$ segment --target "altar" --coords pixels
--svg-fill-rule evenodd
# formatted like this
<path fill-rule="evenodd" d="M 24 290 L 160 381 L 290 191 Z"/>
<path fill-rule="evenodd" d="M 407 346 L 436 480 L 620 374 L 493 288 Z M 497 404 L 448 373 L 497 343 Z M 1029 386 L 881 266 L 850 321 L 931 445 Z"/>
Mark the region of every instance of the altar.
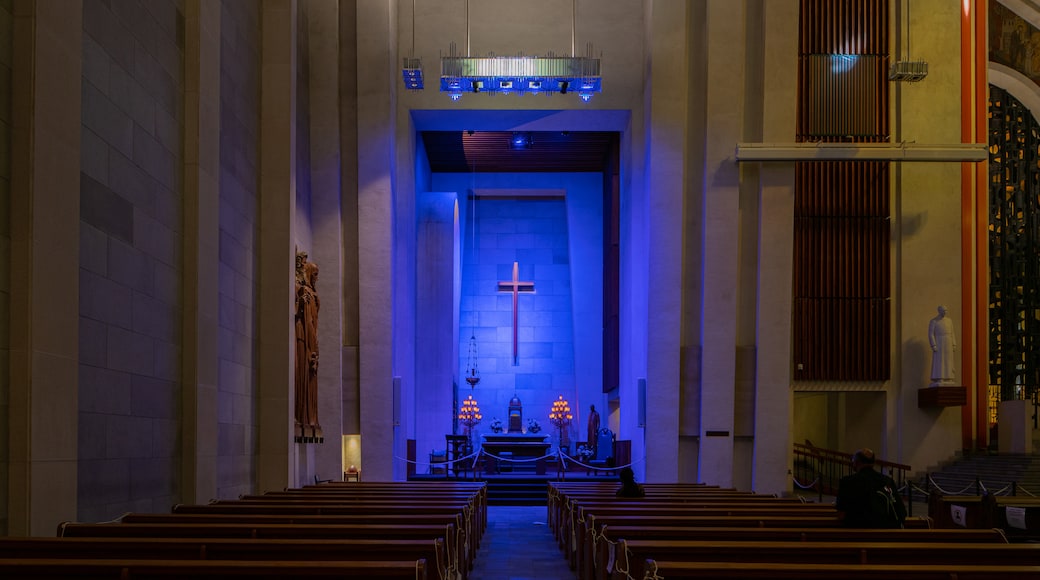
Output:
<path fill-rule="evenodd" d="M 551 443 L 545 441 L 548 435 L 527 433 L 502 433 L 483 435 L 482 449 L 492 457 L 487 457 L 486 472 L 491 473 L 497 473 L 504 470 L 525 471 L 533 471 L 538 474 L 544 474 L 546 470 L 545 460 L 516 462 L 506 461 L 498 461 L 496 457 L 504 459 L 525 460 L 543 457 L 548 453 Z"/>

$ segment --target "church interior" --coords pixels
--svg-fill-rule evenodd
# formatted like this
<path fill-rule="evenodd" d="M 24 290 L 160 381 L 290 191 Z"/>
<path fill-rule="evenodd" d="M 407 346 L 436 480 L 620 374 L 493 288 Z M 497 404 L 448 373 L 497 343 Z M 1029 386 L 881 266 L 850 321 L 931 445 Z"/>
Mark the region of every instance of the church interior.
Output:
<path fill-rule="evenodd" d="M 789 498 L 803 486 L 798 466 L 808 454 L 869 448 L 911 480 L 964 456 L 1034 454 L 1040 369 L 1040 291 L 1040 9 L 1022 0 L 382 0 L 0 0 L 0 337 L 0 534 L 50 537 L 61 522 L 93 522 L 322 483 L 417 485 L 433 476 L 476 498 L 457 474 L 572 473 L 593 483 L 628 466 L 650 496 L 669 486 L 710 486 Z"/>

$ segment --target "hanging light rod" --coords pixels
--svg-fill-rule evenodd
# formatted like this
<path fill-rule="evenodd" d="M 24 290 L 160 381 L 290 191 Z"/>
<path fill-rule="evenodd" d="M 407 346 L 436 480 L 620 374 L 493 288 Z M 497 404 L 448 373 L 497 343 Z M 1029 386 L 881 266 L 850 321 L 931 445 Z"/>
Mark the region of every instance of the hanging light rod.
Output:
<path fill-rule="evenodd" d="M 470 45 L 470 4 L 466 0 L 466 51 L 464 56 L 457 53 L 455 44 L 451 43 L 449 56 L 441 56 L 441 72 L 440 91 L 448 93 L 452 101 L 459 101 L 464 93 L 507 94 L 560 94 L 575 93 L 584 102 L 588 102 L 594 93 L 602 92 L 602 80 L 600 74 L 600 58 L 594 58 L 591 42 L 586 45 L 586 56 L 578 56 L 575 49 L 577 9 L 577 0 L 572 0 L 571 56 L 558 56 L 551 52 L 544 56 L 497 56 L 492 53 L 484 57 L 471 56 Z M 406 75 L 405 84 L 409 87 L 409 80 Z"/>
<path fill-rule="evenodd" d="M 828 161 L 885 161 L 908 162 L 980 162 L 989 158 L 986 144 L 977 143 L 959 144 L 930 144 L 904 143 L 893 144 L 873 143 L 738 143 L 736 147 L 736 162 Z"/>

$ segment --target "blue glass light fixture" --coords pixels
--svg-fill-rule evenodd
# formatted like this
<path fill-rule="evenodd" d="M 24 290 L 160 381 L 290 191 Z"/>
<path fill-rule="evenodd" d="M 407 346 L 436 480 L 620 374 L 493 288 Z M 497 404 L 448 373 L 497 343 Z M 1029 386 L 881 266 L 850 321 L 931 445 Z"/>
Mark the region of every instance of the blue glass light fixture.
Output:
<path fill-rule="evenodd" d="M 417 58 L 403 58 L 402 76 L 405 88 L 409 90 L 424 90 L 424 82 L 421 59 Z"/>
<path fill-rule="evenodd" d="M 594 93 L 602 92 L 602 80 L 600 74 L 600 59 L 592 57 L 591 44 L 587 48 L 587 56 L 558 56 L 551 53 L 547 56 L 527 56 L 503 57 L 499 56 L 475 57 L 457 55 L 452 43 L 450 55 L 441 57 L 440 90 L 449 94 L 452 100 L 458 101 L 464 93 L 507 94 L 560 94 L 577 93 L 583 102 L 588 102 Z"/>

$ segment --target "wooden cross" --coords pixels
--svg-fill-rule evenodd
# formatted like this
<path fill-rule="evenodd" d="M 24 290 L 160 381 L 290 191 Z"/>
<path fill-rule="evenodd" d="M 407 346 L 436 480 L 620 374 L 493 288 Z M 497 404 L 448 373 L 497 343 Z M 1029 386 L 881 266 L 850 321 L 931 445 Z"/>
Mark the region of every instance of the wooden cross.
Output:
<path fill-rule="evenodd" d="M 519 281 L 518 261 L 513 263 L 512 280 L 502 281 L 498 281 L 498 290 L 501 292 L 512 292 L 513 328 L 513 365 L 518 367 L 518 296 L 519 292 L 534 292 L 534 281 Z"/>

